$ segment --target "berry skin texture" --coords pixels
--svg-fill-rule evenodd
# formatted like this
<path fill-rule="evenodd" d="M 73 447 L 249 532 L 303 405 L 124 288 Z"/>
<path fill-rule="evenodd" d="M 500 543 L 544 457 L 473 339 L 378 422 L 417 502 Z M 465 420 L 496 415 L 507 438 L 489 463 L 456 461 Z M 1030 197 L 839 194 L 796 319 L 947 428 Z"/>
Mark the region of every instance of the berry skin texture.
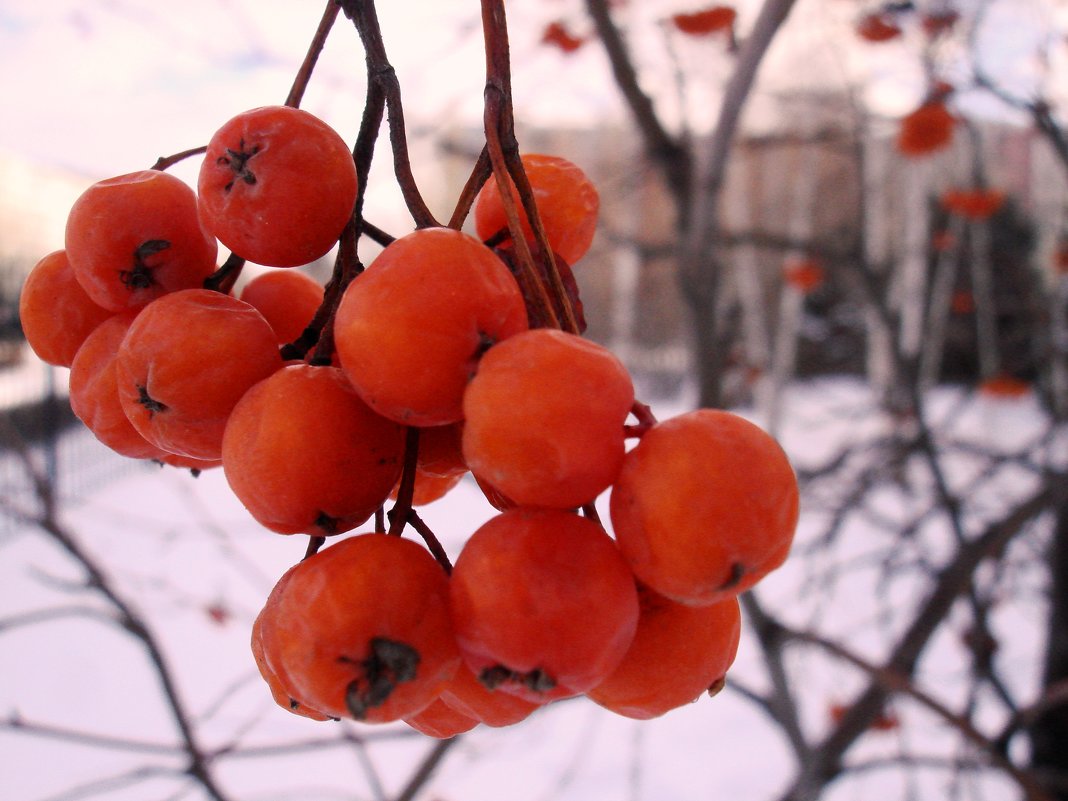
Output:
<path fill-rule="evenodd" d="M 325 715 L 371 723 L 388 722 L 411 717 L 430 705 L 459 666 L 460 658 L 450 619 L 448 604 L 449 578 L 427 550 L 413 541 L 383 534 L 361 534 L 339 541 L 296 565 L 283 589 L 271 628 L 264 631 L 264 646 L 275 672 L 291 681 L 294 695 Z"/>
<path fill-rule="evenodd" d="M 323 121 L 303 110 L 282 106 L 269 106 L 249 110 L 229 120 L 211 137 L 198 179 L 201 218 L 208 229 L 230 250 L 249 261 L 272 267 L 292 267 L 312 262 L 327 253 L 337 241 L 354 208 L 358 183 L 353 156 L 343 139 Z"/>
<path fill-rule="evenodd" d="M 446 685 L 441 694 L 441 700 L 457 711 L 490 727 L 503 727 L 515 724 L 526 718 L 541 705 L 500 690 L 491 690 L 484 685 L 465 664 L 461 664 L 455 675 Z"/>
<path fill-rule="evenodd" d="M 728 669 L 734 661 L 739 644 L 741 625 L 739 603 L 735 597 L 711 605 L 696 607 L 675 603 L 644 587 L 639 587 L 640 616 L 634 641 L 618 667 L 602 682 L 586 694 L 589 698 L 605 708 L 627 717 L 642 720 L 654 718 L 697 699 L 705 692 L 715 693 L 721 688 Z"/>
<path fill-rule="evenodd" d="M 624 457 L 624 423 L 634 402 L 633 384 L 625 368 L 610 351 L 579 336 L 543 327 L 512 337 L 486 352 L 464 396 L 463 454 L 471 470 L 516 504 L 571 509 L 592 501 L 614 481 Z"/>
<path fill-rule="evenodd" d="M 104 180 L 88 188 L 73 205 L 67 219 L 65 234 L 65 248 L 76 277 L 94 303 L 113 311 L 138 308 L 167 293 L 201 286 L 215 269 L 217 242 L 201 227 L 194 191 L 179 179 L 165 172 L 146 170 Z"/>
<path fill-rule="evenodd" d="M 171 453 L 211 461 L 221 459 L 223 432 L 231 410 L 247 389 L 283 366 L 273 331 L 262 315 L 247 303 L 215 291 L 192 289 L 165 295 L 142 310 L 130 328 L 117 356 L 118 390 L 123 407 L 134 426 L 149 442 Z"/>
<path fill-rule="evenodd" d="M 324 290 L 316 281 L 306 274 L 290 269 L 276 270 L 256 276 L 241 291 L 239 297 L 260 311 L 275 332 L 279 346 L 295 341 L 312 320 L 323 300 Z"/>
<path fill-rule="evenodd" d="M 456 635 L 466 664 L 485 686 L 538 704 L 583 693 L 602 681 L 621 661 L 634 636 L 638 618 L 638 602 L 634 579 L 610 537 L 596 523 L 566 511 L 522 508 L 499 514 L 474 532 L 459 555 L 451 577 L 451 604 Z"/>
<path fill-rule="evenodd" d="M 280 676 L 272 665 L 264 641 L 264 631 L 270 631 L 281 595 L 293 569 L 284 574 L 269 595 L 267 601 L 253 623 L 250 642 L 254 660 L 261 676 L 268 685 L 273 699 L 279 706 L 294 714 L 319 721 L 331 719 L 294 698 L 290 684 L 285 676 Z"/>
<path fill-rule="evenodd" d="M 610 516 L 619 546 L 639 580 L 661 594 L 680 603 L 710 604 L 744 592 L 787 558 L 798 516 L 798 488 L 793 471 L 779 444 L 759 427 L 734 414 L 704 408 L 662 422 L 648 430 L 635 448 L 628 453 L 610 497 Z"/>
<path fill-rule="evenodd" d="M 470 717 L 455 709 L 439 697 L 427 707 L 413 716 L 405 718 L 404 722 L 424 735 L 438 739 L 449 739 L 474 728 L 479 724 L 478 720 Z"/>
<path fill-rule="evenodd" d="M 100 442 L 119 454 L 136 459 L 163 459 L 166 452 L 150 443 L 136 430 L 123 410 L 117 389 L 116 359 L 119 348 L 138 312 L 134 310 L 113 315 L 89 334 L 73 361 L 69 378 L 69 397 L 72 410 Z"/>
<path fill-rule="evenodd" d="M 591 246 L 596 229 L 599 207 L 599 196 L 592 182 L 578 166 L 564 158 L 542 154 L 526 154 L 521 158 L 551 249 L 570 265 L 578 262 Z M 499 187 L 492 179 L 483 186 L 476 198 L 473 210 L 476 234 L 486 241 L 508 227 Z M 534 239 L 533 231 L 519 200 L 518 192 L 511 186 L 512 194 L 519 214 L 522 230 L 529 241 Z"/>
<path fill-rule="evenodd" d="M 46 255 L 31 270 L 23 284 L 19 298 L 19 319 L 26 339 L 32 350 L 42 361 L 56 366 L 69 367 L 81 345 L 92 331 L 113 314 L 90 299 L 75 277 L 64 250 L 59 250 Z"/>
<path fill-rule="evenodd" d="M 363 523 L 383 504 L 400 475 L 404 443 L 403 427 L 375 413 L 360 399 L 338 368 L 295 364 L 280 369 L 248 390 L 232 411 L 223 436 L 222 455 L 225 475 L 235 495 L 261 524 L 276 533 L 326 535 L 347 531 Z"/>
<path fill-rule="evenodd" d="M 407 425 L 432 426 L 449 424 L 461 420 L 463 393 L 484 352 L 494 344 L 527 329 L 527 312 L 516 281 L 492 251 L 470 236 L 449 228 L 420 229 L 391 243 L 346 289 L 335 317 L 334 338 L 341 366 L 362 398 L 380 414 Z"/>

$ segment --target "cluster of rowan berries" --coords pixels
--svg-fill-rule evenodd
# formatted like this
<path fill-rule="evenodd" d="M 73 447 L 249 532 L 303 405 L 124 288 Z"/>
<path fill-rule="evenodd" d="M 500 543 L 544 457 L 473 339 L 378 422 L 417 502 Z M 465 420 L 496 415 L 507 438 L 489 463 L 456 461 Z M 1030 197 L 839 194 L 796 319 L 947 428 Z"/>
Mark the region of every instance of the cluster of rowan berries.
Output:
<path fill-rule="evenodd" d="M 546 323 L 556 314 L 535 302 L 529 278 L 517 277 L 517 246 L 540 252 L 535 229 L 556 255 L 533 279 L 568 320 L 582 319 L 570 266 L 589 248 L 596 222 L 598 194 L 581 170 L 561 158 L 531 155 L 522 160 L 540 219 L 532 225 L 492 180 L 474 202 L 476 237 L 451 228 L 423 228 L 396 239 L 346 285 L 316 332 L 333 343 L 327 358 L 294 359 L 284 345 L 323 315 L 324 289 L 294 270 L 280 269 L 249 283 L 239 298 L 215 285 L 217 241 L 242 258 L 277 269 L 306 264 L 331 250 L 352 217 L 359 187 L 352 154 L 339 135 L 309 113 L 271 106 L 240 114 L 217 131 L 206 151 L 196 192 L 166 172 L 150 170 L 99 182 L 79 197 L 68 217 L 65 248 L 42 259 L 25 284 L 20 309 L 27 338 L 43 360 L 70 367 L 71 407 L 101 441 L 123 455 L 203 469 L 220 465 L 234 494 L 264 527 L 282 534 L 304 533 L 331 544 L 306 556 L 279 580 L 252 628 L 252 648 L 258 667 L 280 705 L 305 716 L 379 722 L 402 720 L 433 736 L 449 736 L 478 724 L 513 724 L 549 701 L 583 694 L 618 713 L 638 718 L 657 716 L 720 685 L 739 645 L 739 595 L 786 559 L 798 513 L 797 481 L 781 449 L 769 435 L 736 415 L 707 408 L 658 423 L 636 399 L 629 374 L 606 348 Z M 454 566 L 419 526 L 427 545 L 401 535 L 416 505 L 440 497 L 470 471 L 499 513 L 468 538 Z M 608 490 L 614 539 L 600 524 L 593 502 Z M 374 518 L 374 532 L 339 537 Z M 384 507 L 396 497 L 387 532 Z"/>

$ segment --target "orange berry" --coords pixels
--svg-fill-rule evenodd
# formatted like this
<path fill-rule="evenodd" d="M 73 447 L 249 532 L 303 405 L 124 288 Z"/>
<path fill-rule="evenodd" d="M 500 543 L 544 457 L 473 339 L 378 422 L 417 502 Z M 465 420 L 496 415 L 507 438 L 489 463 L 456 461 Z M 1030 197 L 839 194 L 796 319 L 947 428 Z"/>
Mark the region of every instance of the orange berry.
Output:
<path fill-rule="evenodd" d="M 540 154 L 526 154 L 521 158 L 551 249 L 569 264 L 575 264 L 588 250 L 595 235 L 599 206 L 599 196 L 592 182 L 578 166 L 566 159 L 556 156 Z M 507 233 L 507 220 L 498 184 L 492 179 L 483 186 L 476 199 L 473 210 L 476 233 L 482 240 L 488 240 L 503 230 Z M 528 240 L 533 240 L 533 232 L 514 186 L 510 188 L 518 210 L 523 231 Z"/>
<path fill-rule="evenodd" d="M 418 466 L 424 473 L 443 477 L 466 473 L 468 469 L 462 453 L 462 439 L 463 423 L 459 422 L 449 425 L 425 427 L 420 430 L 419 437 Z"/>
<path fill-rule="evenodd" d="M 680 32 L 695 36 L 704 36 L 718 31 L 730 29 L 734 24 L 736 17 L 736 11 L 732 6 L 714 5 L 705 9 L 690 13 L 679 13 L 672 16 L 671 21 Z"/>
<path fill-rule="evenodd" d="M 430 705 L 461 663 L 448 609 L 449 581 L 444 571 L 425 548 L 410 540 L 383 534 L 362 534 L 339 541 L 298 564 L 292 571 L 279 600 L 269 636 L 264 642 L 275 672 L 290 679 L 295 696 L 328 716 L 352 718 L 370 724 L 409 718 Z"/>
<path fill-rule="evenodd" d="M 165 295 L 147 306 L 134 321 L 119 351 L 117 369 L 119 396 L 132 425 L 150 442 L 166 451 L 203 460 L 221 459 L 223 431 L 231 410 L 248 388 L 283 366 L 274 334 L 262 315 L 247 303 L 215 291 L 192 289 Z"/>
<path fill-rule="evenodd" d="M 239 297 L 260 311 L 272 328 L 280 345 L 291 343 L 297 339 L 312 320 L 323 300 L 324 288 L 309 276 L 293 269 L 279 269 L 254 277 L 241 291 Z"/>
<path fill-rule="evenodd" d="M 405 436 L 401 426 L 375 413 L 359 398 L 338 367 L 296 364 L 284 367 L 249 389 L 235 406 L 227 424 L 222 442 L 224 470 L 232 491 L 260 523 L 275 532 L 327 535 L 348 531 L 364 522 L 384 503 L 400 474 Z"/>
<path fill-rule="evenodd" d="M 628 453 L 610 497 L 610 513 L 618 545 L 640 581 L 671 600 L 697 605 L 714 603 L 743 592 L 786 559 L 798 517 L 798 486 L 792 469 L 778 442 L 758 427 L 735 414 L 703 408 L 659 423 L 646 432 L 636 447 Z"/>
<path fill-rule="evenodd" d="M 442 690 L 441 699 L 454 709 L 491 727 L 502 727 L 512 725 L 525 719 L 541 705 L 509 693 L 487 688 L 465 664 L 461 664 L 453 677 Z"/>
<path fill-rule="evenodd" d="M 251 648 L 255 663 L 263 679 L 267 683 L 273 699 L 279 706 L 292 713 L 315 720 L 323 721 L 331 718 L 294 698 L 290 684 L 284 676 L 279 676 L 271 664 L 270 658 L 264 643 L 264 631 L 269 631 L 273 623 L 273 617 L 277 610 L 279 599 L 292 571 L 291 569 L 276 583 L 263 608 L 254 621 L 251 633 Z"/>
<path fill-rule="evenodd" d="M 337 241 L 354 208 L 358 183 L 354 161 L 348 145 L 329 125 L 306 111 L 286 106 L 267 106 L 246 111 L 229 120 L 211 137 L 198 178 L 201 217 L 208 229 L 230 250 L 251 262 L 274 267 L 292 267 L 312 262 L 327 253 Z"/>
<path fill-rule="evenodd" d="M 47 254 L 31 270 L 23 284 L 19 298 L 19 318 L 25 338 L 33 351 L 43 362 L 69 368 L 79 348 L 91 332 L 114 313 L 91 300 L 75 277 L 64 249 Z"/>
<path fill-rule="evenodd" d="M 463 477 L 462 473 L 442 476 L 428 473 L 417 466 L 412 501 L 412 506 L 424 506 L 441 499 L 460 482 Z M 394 500 L 398 499 L 399 483 L 391 492 L 389 497 Z"/>
<path fill-rule="evenodd" d="M 572 53 L 578 50 L 587 40 L 572 35 L 561 21 L 555 21 L 548 24 L 542 34 L 541 43 L 557 47 L 564 53 Z"/>
<path fill-rule="evenodd" d="M 449 705 L 439 697 L 432 701 L 430 705 L 414 715 L 403 719 L 406 724 L 423 734 L 438 739 L 448 739 L 475 728 L 480 722 L 460 712 Z"/>
<path fill-rule="evenodd" d="M 553 329 L 541 328 L 522 333 L 496 345 L 485 354 L 465 394 L 463 445 L 465 459 L 471 470 L 517 504 L 572 509 L 592 501 L 615 480 L 624 454 L 624 423 L 634 402 L 633 385 L 625 368 L 607 349 L 578 336 Z"/>
<path fill-rule="evenodd" d="M 514 278 L 490 249 L 466 234 L 446 228 L 429 228 L 416 231 L 391 243 L 346 289 L 335 317 L 334 336 L 340 363 L 359 394 L 378 413 L 407 425 L 428 426 L 443 425 L 461 420 L 463 392 L 483 353 L 494 343 L 527 329 L 526 309 Z"/>
<path fill-rule="evenodd" d="M 979 393 L 987 397 L 1003 399 L 1017 399 L 1025 397 L 1030 394 L 1031 390 L 1030 384 L 1024 380 L 1006 373 L 1000 373 L 982 381 L 979 386 Z"/>
<path fill-rule="evenodd" d="M 951 189 L 944 192 L 941 198 L 941 205 L 949 212 L 971 220 L 981 220 L 988 219 L 1000 209 L 1004 202 L 1005 196 L 1004 192 L 994 189 L 974 188 L 976 189 Z"/>
<path fill-rule="evenodd" d="M 913 157 L 924 156 L 941 149 L 948 145 L 951 141 L 956 123 L 956 119 L 948 110 L 943 102 L 936 100 L 926 102 L 901 120 L 897 141 L 897 148 L 903 155 Z"/>
<path fill-rule="evenodd" d="M 863 39 L 870 42 L 880 43 L 898 38 L 902 35 L 902 30 L 892 15 L 884 12 L 872 12 L 861 17 L 857 24 L 856 29 L 857 34 Z"/>
<path fill-rule="evenodd" d="M 536 703 L 581 694 L 599 683 L 618 665 L 633 638 L 638 617 L 638 601 L 633 577 L 610 537 L 596 524 L 573 513 L 555 510 L 515 509 L 492 518 L 473 534 L 460 553 L 451 577 L 451 605 L 457 638 L 466 663 L 484 685 Z"/>
<path fill-rule="evenodd" d="M 150 443 L 132 425 L 121 404 L 117 386 L 116 359 L 120 347 L 138 312 L 134 310 L 116 314 L 102 323 L 89 334 L 71 364 L 69 397 L 72 411 L 101 442 L 119 454 L 136 459 L 162 459 L 166 452 Z"/>
<path fill-rule="evenodd" d="M 196 197 L 192 189 L 179 179 L 165 172 L 146 170 L 116 177 L 96 183 L 81 195 L 71 209 L 66 223 L 65 246 L 75 276 L 91 299 L 100 306 L 113 311 L 142 307 L 152 300 L 170 292 L 202 286 L 204 280 L 215 271 L 217 242 L 200 224 Z"/>
<path fill-rule="evenodd" d="M 783 274 L 785 281 L 803 294 L 808 294 L 821 286 L 824 282 L 825 274 L 822 265 L 816 259 L 794 259 L 788 261 L 783 268 Z"/>
<path fill-rule="evenodd" d="M 704 693 L 718 691 L 736 655 L 741 631 L 740 609 L 736 597 L 699 608 L 676 603 L 647 588 L 639 587 L 640 613 L 636 635 L 621 663 L 605 680 L 587 692 L 587 696 L 599 704 L 619 714 L 636 719 L 649 719 L 695 700 Z"/>

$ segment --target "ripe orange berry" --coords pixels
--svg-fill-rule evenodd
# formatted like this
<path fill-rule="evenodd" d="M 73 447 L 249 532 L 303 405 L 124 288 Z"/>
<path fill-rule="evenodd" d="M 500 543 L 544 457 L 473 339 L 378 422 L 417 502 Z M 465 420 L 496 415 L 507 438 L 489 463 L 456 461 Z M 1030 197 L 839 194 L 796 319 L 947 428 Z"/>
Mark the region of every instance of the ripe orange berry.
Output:
<path fill-rule="evenodd" d="M 789 259 L 783 267 L 783 275 L 786 282 L 797 289 L 803 294 L 807 294 L 818 288 L 823 284 L 825 276 L 824 268 L 818 260 L 810 258 Z"/>
<path fill-rule="evenodd" d="M 269 106 L 249 110 L 229 120 L 211 137 L 198 178 L 201 217 L 209 230 L 229 249 L 249 261 L 268 266 L 289 267 L 310 263 L 327 253 L 336 243 L 354 208 L 358 183 L 353 156 L 343 139 L 326 123 L 306 111 L 286 106 Z"/>
<path fill-rule="evenodd" d="M 234 494 L 263 526 L 282 534 L 302 533 L 328 535 L 347 531 L 364 522 L 384 503 L 401 472 L 404 442 L 404 428 L 367 408 L 337 367 L 297 364 L 284 367 L 249 389 L 232 410 L 221 442 L 224 472 Z"/>
<path fill-rule="evenodd" d="M 602 682 L 586 694 L 599 705 L 625 716 L 643 720 L 659 716 L 670 710 L 691 702 L 706 692 L 717 692 L 736 655 L 741 631 L 740 608 L 735 597 L 714 604 L 696 607 L 676 603 L 644 587 L 639 587 L 640 615 L 635 638 L 619 666 Z"/>
<path fill-rule="evenodd" d="M 474 728 L 479 724 L 478 720 L 470 717 L 453 708 L 439 697 L 433 701 L 429 706 L 412 716 L 405 718 L 404 722 L 421 733 L 439 739 L 449 739 Z"/>
<path fill-rule="evenodd" d="M 926 102 L 901 120 L 897 141 L 897 148 L 903 155 L 913 157 L 924 156 L 941 149 L 948 145 L 951 141 L 956 123 L 955 117 L 949 112 L 944 103 L 938 99 Z"/>
<path fill-rule="evenodd" d="M 546 26 L 542 34 L 541 43 L 557 47 L 563 52 L 569 54 L 579 50 L 585 42 L 584 38 L 573 36 L 562 21 L 553 21 Z"/>
<path fill-rule="evenodd" d="M 634 579 L 610 537 L 597 524 L 569 512 L 520 508 L 500 514 L 487 522 L 472 535 L 459 555 L 451 579 L 451 604 L 456 634 L 467 665 L 485 686 L 537 703 L 580 694 L 602 681 L 620 662 L 634 636 L 639 612 Z"/>
<path fill-rule="evenodd" d="M 73 360 L 69 377 L 70 385 L 69 397 L 72 411 L 101 442 L 119 454 L 136 459 L 161 459 L 166 455 L 165 451 L 150 443 L 133 427 L 122 406 L 117 389 L 116 357 L 123 339 L 137 314 L 136 310 L 116 314 L 102 323 L 89 334 Z"/>
<path fill-rule="evenodd" d="M 172 291 L 198 287 L 215 269 L 217 242 L 200 226 L 195 193 L 181 180 L 165 172 L 146 170 L 116 177 L 96 183 L 81 195 L 71 209 L 66 223 L 65 244 L 68 257 L 77 279 L 91 299 L 100 306 L 113 311 L 142 307 L 152 300 Z"/>
<path fill-rule="evenodd" d="M 251 633 L 251 648 L 254 659 L 261 676 L 268 685 L 273 699 L 281 707 L 292 713 L 315 720 L 324 721 L 330 718 L 293 697 L 293 693 L 288 681 L 277 673 L 271 664 L 264 642 L 264 631 L 269 630 L 273 623 L 273 617 L 278 607 L 279 599 L 291 572 L 291 569 L 276 583 L 263 608 L 254 621 Z"/>
<path fill-rule="evenodd" d="M 866 41 L 878 43 L 892 40 L 902 35 L 902 30 L 892 15 L 884 12 L 871 12 L 861 17 L 856 26 L 857 34 Z"/>
<path fill-rule="evenodd" d="M 982 220 L 990 218 L 1001 208 L 1005 199 L 1005 193 L 999 190 L 986 188 L 976 188 L 972 189 L 950 189 L 944 192 L 940 200 L 943 207 L 947 211 L 970 220 Z"/>
<path fill-rule="evenodd" d="M 103 308 L 90 299 L 75 277 L 64 250 L 59 250 L 45 256 L 32 268 L 23 284 L 19 298 L 19 318 L 25 338 L 33 351 L 43 362 L 69 368 L 77 351 L 91 331 L 115 313 Z"/>
<path fill-rule="evenodd" d="M 516 724 L 527 717 L 541 705 L 503 691 L 491 689 L 484 685 L 465 664 L 461 664 L 453 677 L 442 690 L 441 699 L 454 709 L 491 727 L 502 727 Z"/>
<path fill-rule="evenodd" d="M 414 489 L 412 499 L 412 506 L 425 506 L 442 498 L 460 482 L 463 477 L 463 473 L 442 476 L 428 473 L 417 467 L 416 471 Z M 389 497 L 394 500 L 398 499 L 399 483 L 391 492 Z"/>
<path fill-rule="evenodd" d="M 328 716 L 350 718 L 369 723 L 389 722 L 413 716 L 428 706 L 459 667 L 460 659 L 450 619 L 448 604 L 449 583 L 445 572 L 424 547 L 410 540 L 383 534 L 362 534 L 339 541 L 296 565 L 283 590 L 270 632 L 265 631 L 264 645 L 276 673 L 289 677 L 295 696 Z"/>
<path fill-rule="evenodd" d="M 274 334 L 262 315 L 247 303 L 215 291 L 192 289 L 165 295 L 147 306 L 134 321 L 119 351 L 117 363 L 118 388 L 121 402 L 134 427 L 150 442 L 166 451 L 203 460 L 221 459 L 223 431 L 231 410 L 248 388 L 283 366 Z"/>
<path fill-rule="evenodd" d="M 638 578 L 657 592 L 683 604 L 710 604 L 735 595 L 749 588 L 786 559 L 798 517 L 798 488 L 793 471 L 778 442 L 757 426 L 734 414 L 703 408 L 659 423 L 646 432 L 636 447 L 628 453 L 610 497 L 610 514 L 618 544 Z"/>
<path fill-rule="evenodd" d="M 463 423 L 459 423 L 421 428 L 419 435 L 418 465 L 425 474 L 443 477 L 466 474 L 468 469 L 462 453 L 462 439 Z"/>
<path fill-rule="evenodd" d="M 443 227 L 418 230 L 393 242 L 346 288 L 335 318 L 334 338 L 341 365 L 363 399 L 380 414 L 407 425 L 430 426 L 449 424 L 461 420 L 463 392 L 482 355 L 492 344 L 527 329 L 526 309 L 514 278 L 490 249 L 466 234 Z"/>
<path fill-rule="evenodd" d="M 720 5 L 714 5 L 705 9 L 691 13 L 679 13 L 672 16 L 671 21 L 679 31 L 694 36 L 703 36 L 717 31 L 729 29 L 734 24 L 737 13 L 733 7 Z"/>
<path fill-rule="evenodd" d="M 295 341 L 312 320 L 323 300 L 324 290 L 314 279 L 304 273 L 289 268 L 261 274 L 248 282 L 241 291 L 239 297 L 260 311 L 275 332 L 278 343 L 282 345 Z"/>
<path fill-rule="evenodd" d="M 162 464 L 184 469 L 188 469 L 192 471 L 196 474 L 203 471 L 222 467 L 222 463 L 221 459 L 211 460 L 198 459 L 171 453 L 165 453 L 154 459 Z"/>
<path fill-rule="evenodd" d="M 999 373 L 983 380 L 979 385 L 978 390 L 980 394 L 991 398 L 1008 399 L 1018 399 L 1028 396 L 1031 392 L 1031 385 L 1025 380 L 1007 373 Z"/>
<path fill-rule="evenodd" d="M 464 457 L 471 470 L 517 504 L 572 509 L 591 501 L 614 481 L 624 456 L 624 423 L 635 399 L 633 385 L 625 368 L 607 349 L 578 336 L 553 329 L 541 328 L 522 333 L 496 345 L 486 353 L 464 396 Z"/>
<path fill-rule="evenodd" d="M 566 159 L 556 156 L 540 154 L 527 154 L 522 157 L 523 167 L 531 186 L 541 219 L 552 250 L 569 264 L 575 264 L 588 250 L 594 238 L 599 208 L 599 196 L 592 182 L 578 166 Z M 476 234 L 485 241 L 507 228 L 507 222 L 499 188 L 494 180 L 489 180 L 478 194 L 473 209 Z M 511 186 L 511 191 L 519 212 L 522 229 L 528 239 L 533 240 L 533 231 L 519 200 L 518 192 Z"/>

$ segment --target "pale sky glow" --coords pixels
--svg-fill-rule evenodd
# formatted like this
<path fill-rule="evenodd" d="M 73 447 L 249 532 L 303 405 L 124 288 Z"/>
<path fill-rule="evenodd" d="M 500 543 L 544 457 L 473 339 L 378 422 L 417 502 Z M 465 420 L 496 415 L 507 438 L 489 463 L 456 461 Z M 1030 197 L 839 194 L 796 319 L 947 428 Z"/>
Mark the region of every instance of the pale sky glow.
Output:
<path fill-rule="evenodd" d="M 159 156 L 203 144 L 223 121 L 246 108 L 283 101 L 324 7 L 321 0 L 184 0 L 179 10 L 148 0 L 61 0 L 34 3 L 0 0 L 0 100 L 6 112 L 0 131 L 0 149 L 46 165 L 67 167 L 91 180 L 147 167 Z M 417 176 L 435 170 L 433 150 L 420 142 L 420 133 L 444 134 L 480 126 L 484 68 L 478 3 L 473 0 L 381 0 L 377 3 L 387 49 L 401 81 Z M 883 113 L 898 115 L 913 108 L 925 90 L 914 39 L 875 47 L 859 45 L 849 29 L 860 5 L 850 0 L 800 0 L 762 70 L 763 86 L 794 87 L 866 85 L 865 98 Z M 593 45 L 568 56 L 538 43 L 546 22 L 560 18 L 580 34 L 591 29 L 580 0 L 512 0 L 508 3 L 517 119 L 584 126 L 625 119 L 602 51 Z M 690 81 L 686 97 L 691 124 L 699 128 L 711 124 L 732 63 L 721 42 L 674 39 L 658 22 L 671 12 L 707 6 L 695 0 L 630 3 L 619 17 L 629 32 L 642 80 L 669 119 L 678 113 L 674 63 L 666 56 L 669 47 Z M 1015 92 L 1028 96 L 1043 66 L 1035 56 L 1041 37 L 1061 36 L 1053 27 L 1053 0 L 998 0 L 979 38 L 988 54 L 987 64 Z M 338 21 L 302 106 L 323 117 L 351 141 L 357 130 L 364 97 L 364 56 L 353 26 L 343 18 Z M 773 106 L 754 96 L 749 120 L 774 123 Z M 1060 39 L 1050 49 L 1049 74 L 1063 73 L 1065 44 Z M 740 3 L 741 30 L 748 29 L 759 3 Z M 192 163 L 175 171 L 188 180 L 195 167 Z M 980 108 L 1003 114 L 989 102 Z"/>

